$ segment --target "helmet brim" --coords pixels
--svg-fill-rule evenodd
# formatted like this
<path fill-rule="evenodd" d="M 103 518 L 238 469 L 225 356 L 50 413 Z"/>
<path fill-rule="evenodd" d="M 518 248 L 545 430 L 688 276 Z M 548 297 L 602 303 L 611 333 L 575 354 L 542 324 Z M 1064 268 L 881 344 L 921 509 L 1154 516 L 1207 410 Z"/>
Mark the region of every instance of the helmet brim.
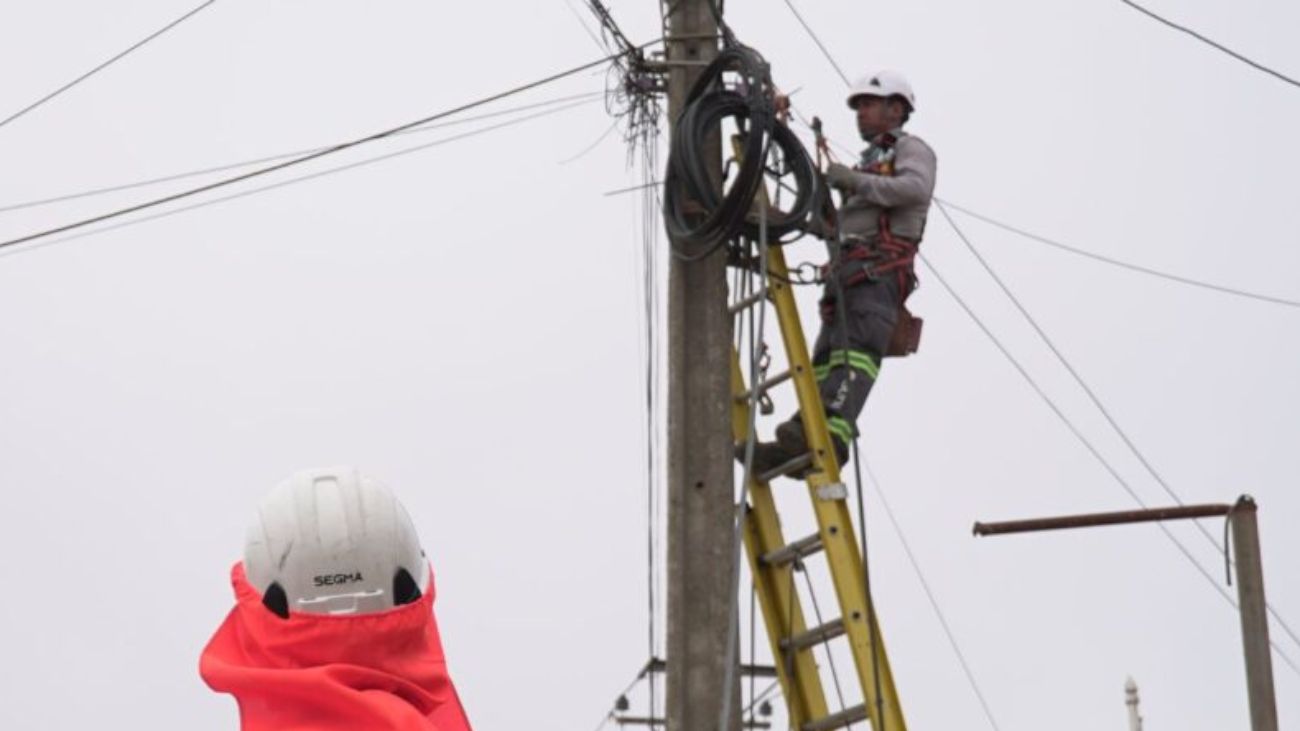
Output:
<path fill-rule="evenodd" d="M 872 97 L 884 99 L 897 98 L 904 102 L 907 106 L 909 112 L 915 112 L 914 104 L 905 96 L 901 94 L 877 94 L 862 92 L 857 92 L 847 97 L 847 105 L 850 110 L 856 110 L 856 100 L 866 97 Z"/>

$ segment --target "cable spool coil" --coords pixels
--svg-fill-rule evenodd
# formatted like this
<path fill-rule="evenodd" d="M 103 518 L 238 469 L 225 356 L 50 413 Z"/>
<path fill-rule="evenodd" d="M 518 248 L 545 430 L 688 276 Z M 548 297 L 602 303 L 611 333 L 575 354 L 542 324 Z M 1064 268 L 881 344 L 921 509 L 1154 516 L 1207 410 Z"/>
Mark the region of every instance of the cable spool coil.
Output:
<path fill-rule="evenodd" d="M 767 209 L 767 237 L 775 243 L 789 233 L 803 230 L 804 223 L 817 200 L 822 184 L 812 161 L 801 141 L 777 116 L 772 100 L 772 86 L 767 62 L 755 51 L 741 45 L 722 50 L 696 81 L 688 93 L 684 109 L 676 120 L 665 178 L 664 205 L 665 224 L 677 256 L 693 261 L 706 257 L 727 241 L 740 236 L 759 238 L 759 224 L 751 214 L 756 196 L 764 182 L 770 150 L 775 146 L 795 182 L 795 200 L 788 210 Z M 724 194 L 706 166 L 705 143 L 725 119 L 732 119 L 741 133 L 743 150 L 737 173 Z M 734 88 L 725 88 L 721 82 L 724 72 L 737 71 L 742 81 Z"/>

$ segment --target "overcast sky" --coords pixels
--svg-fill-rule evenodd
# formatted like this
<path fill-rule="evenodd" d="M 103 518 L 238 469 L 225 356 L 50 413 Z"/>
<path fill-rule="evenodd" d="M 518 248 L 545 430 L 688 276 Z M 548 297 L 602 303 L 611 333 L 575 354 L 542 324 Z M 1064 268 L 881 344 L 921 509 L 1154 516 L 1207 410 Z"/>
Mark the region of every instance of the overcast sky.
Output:
<path fill-rule="evenodd" d="M 223 731 L 237 727 L 235 704 L 200 683 L 197 655 L 233 602 L 226 577 L 257 499 L 294 469 L 349 462 L 394 487 L 412 514 L 437 573 L 439 618 L 452 671 L 476 728 L 592 729 L 647 657 L 644 329 L 638 195 L 601 196 L 642 180 L 617 133 L 574 161 L 613 121 L 598 102 L 333 176 L 50 246 L 0 251 L 0 479 L 0 537 L 10 590 L 0 608 L 0 727 L 8 729 L 169 728 Z M 913 128 L 939 152 L 939 196 L 1046 236 L 1139 265 L 1300 300 L 1300 207 L 1295 204 L 1300 91 L 1148 19 L 1117 1 L 834 3 L 796 3 L 850 76 L 885 65 L 905 71 L 918 91 Z M 1148 729 L 1244 729 L 1248 722 L 1238 617 L 1154 525 L 975 540 L 972 521 L 1137 507 L 926 272 L 911 308 L 927 321 L 920 354 L 887 364 L 861 424 L 874 469 L 1002 729 L 1125 729 L 1124 678 L 1137 679 Z M 564 0 L 460 3 L 223 0 L 74 89 L 0 129 L 0 207 L 351 139 L 473 100 L 602 56 Z M 1269 600 L 1300 632 L 1298 386 L 1300 310 L 1188 287 L 1071 256 L 955 213 L 959 225 L 1028 307 L 1166 481 L 1188 503 L 1258 498 Z M 32 102 L 198 4 L 160 0 L 9 2 L 0 15 L 0 119 Z M 905 711 L 913 729 L 989 728 L 874 492 L 867 504 L 873 583 Z M 1171 503 L 935 213 L 922 250 L 1149 505 Z M 727 3 L 737 35 L 763 51 L 802 112 L 821 115 L 839 144 L 857 146 L 842 82 L 779 0 Z M 1300 6 L 1288 2 L 1153 2 L 1153 7 L 1287 73 L 1300 74 Z M 211 180 L 212 176 L 0 214 L 3 240 Z M 374 144 L 304 168 L 318 171 L 513 118 L 505 117 Z M 597 71 L 501 102 L 493 110 L 604 89 L 606 74 Z M 654 2 L 613 2 L 613 14 L 636 41 L 659 32 Z M 1281 725 L 1300 722 L 1300 673 L 1274 657 Z M 1221 585 L 1223 557 L 1189 524 L 1170 527 Z M 1300 646 L 1275 625 L 1273 639 L 1300 665 Z M 820 258 L 811 243 L 791 249 L 794 262 Z M 788 534 L 809 517 L 796 507 L 786 517 Z M 814 292 L 803 292 L 806 324 L 812 326 Z"/>

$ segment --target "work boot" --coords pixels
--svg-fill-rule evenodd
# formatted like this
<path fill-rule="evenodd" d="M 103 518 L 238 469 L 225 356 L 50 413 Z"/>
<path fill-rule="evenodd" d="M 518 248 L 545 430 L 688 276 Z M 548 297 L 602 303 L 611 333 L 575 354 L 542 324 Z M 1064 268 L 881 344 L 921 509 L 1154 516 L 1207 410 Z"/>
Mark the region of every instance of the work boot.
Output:
<path fill-rule="evenodd" d="M 805 430 L 801 420 L 794 418 L 779 424 L 775 431 L 778 444 L 787 452 L 791 452 L 796 455 L 803 454 L 809 451 Z M 845 465 L 849 456 L 849 445 L 841 440 L 838 436 L 831 434 L 831 440 L 839 467 Z"/>
<path fill-rule="evenodd" d="M 777 468 L 795 457 L 799 456 L 803 452 L 791 454 L 777 442 L 756 442 L 754 446 L 753 457 L 751 468 L 754 475 L 766 473 Z M 745 461 L 746 445 L 743 441 L 735 445 L 734 453 L 737 462 L 743 466 Z"/>

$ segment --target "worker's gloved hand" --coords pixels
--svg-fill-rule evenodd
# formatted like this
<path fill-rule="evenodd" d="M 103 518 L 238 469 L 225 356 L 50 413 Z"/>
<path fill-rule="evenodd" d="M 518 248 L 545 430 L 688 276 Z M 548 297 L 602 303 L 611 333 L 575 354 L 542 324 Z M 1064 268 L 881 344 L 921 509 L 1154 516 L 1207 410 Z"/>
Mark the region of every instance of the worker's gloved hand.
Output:
<path fill-rule="evenodd" d="M 859 174 L 854 171 L 850 168 L 840 163 L 831 163 L 828 168 L 826 174 L 826 178 L 829 184 L 833 187 L 851 192 L 856 191 L 859 181 Z"/>

